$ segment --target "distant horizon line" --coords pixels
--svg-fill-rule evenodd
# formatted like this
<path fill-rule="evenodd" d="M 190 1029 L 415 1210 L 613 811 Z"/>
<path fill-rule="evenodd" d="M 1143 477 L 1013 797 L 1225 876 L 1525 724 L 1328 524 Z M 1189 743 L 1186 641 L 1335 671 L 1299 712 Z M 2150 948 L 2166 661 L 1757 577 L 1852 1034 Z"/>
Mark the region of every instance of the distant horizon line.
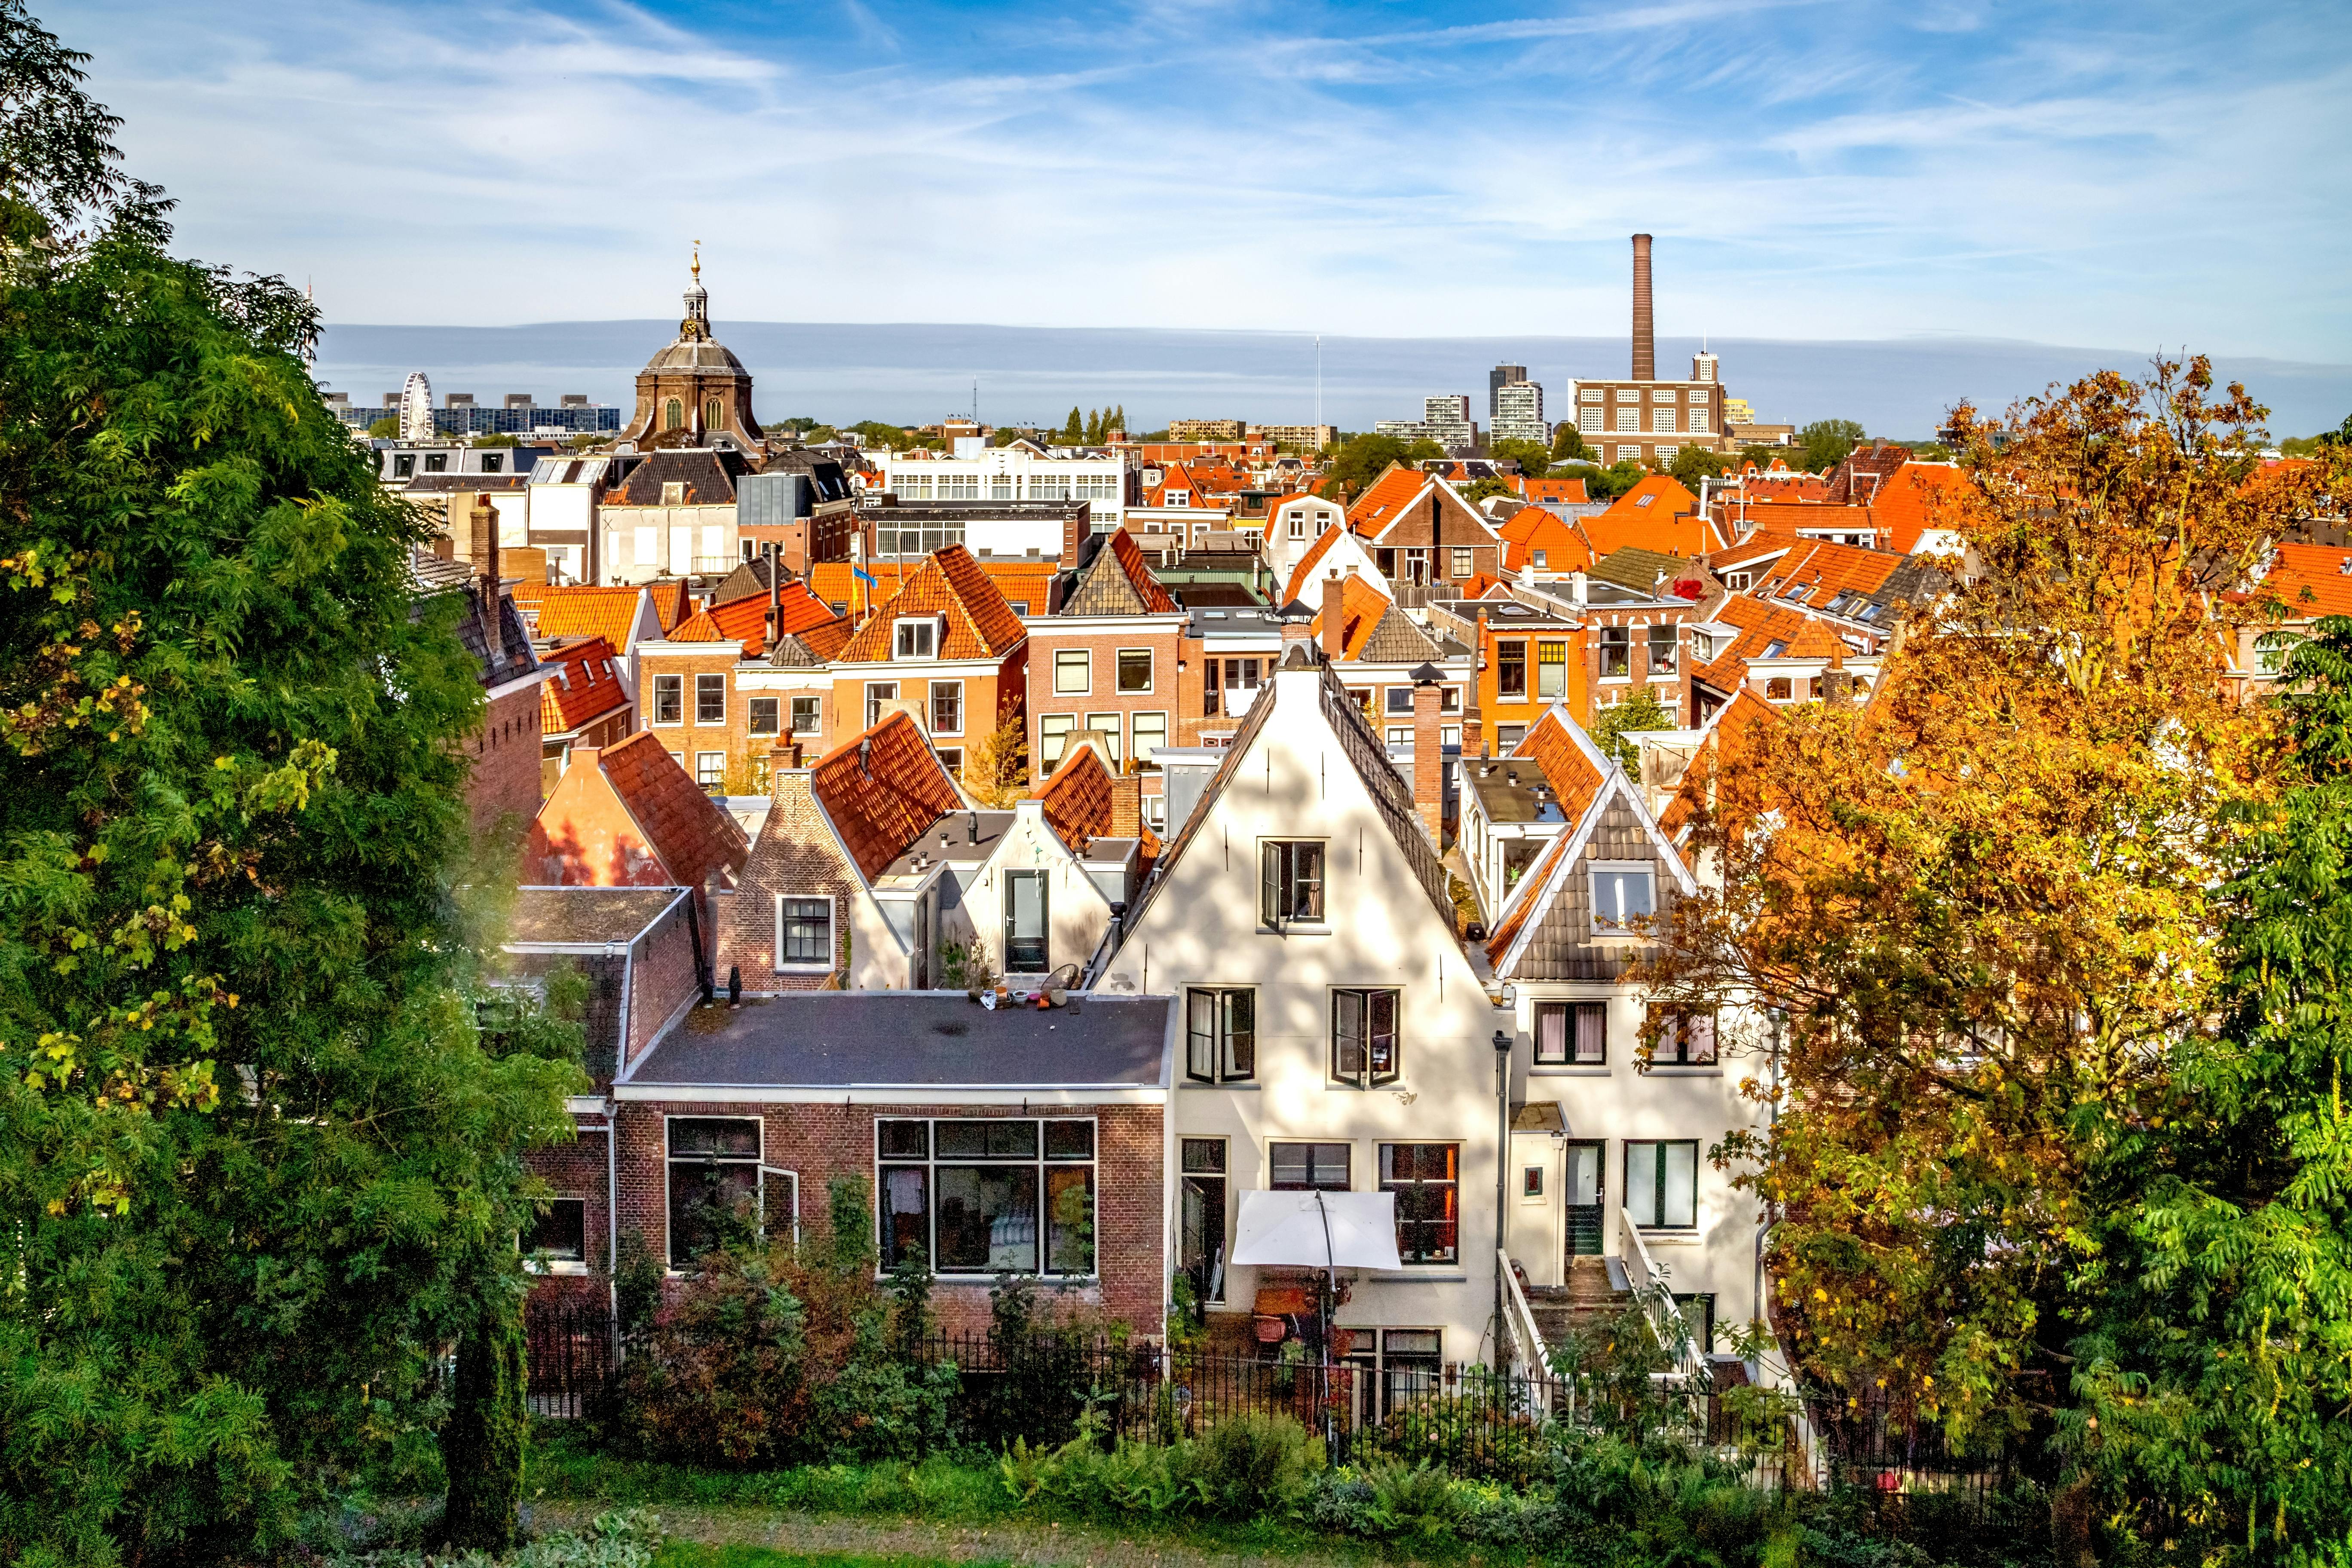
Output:
<path fill-rule="evenodd" d="M 1622 343 L 1626 333 L 1530 332 L 1395 333 L 1338 332 L 1299 329 L 1185 326 L 1063 326 L 954 321 L 828 321 L 719 317 L 713 320 L 714 334 L 722 337 L 728 326 L 943 330 L 1087 334 L 1145 333 L 1381 342 L 1538 342 Z M 1923 329 L 1883 337 L 1792 337 L 1659 330 L 1658 338 L 1718 343 L 1830 347 L 1918 343 L 2027 348 L 2077 355 L 2190 353 L 2190 345 L 2128 350 L 2114 345 L 2063 343 L 1950 329 Z M 514 332 L 565 328 L 672 327 L 676 318 L 657 317 L 573 318 L 492 325 L 442 322 L 323 321 L 322 331 Z M 2303 360 L 2265 353 L 2219 349 L 2200 351 L 2211 358 L 2324 370 L 2352 370 L 2352 362 Z"/>

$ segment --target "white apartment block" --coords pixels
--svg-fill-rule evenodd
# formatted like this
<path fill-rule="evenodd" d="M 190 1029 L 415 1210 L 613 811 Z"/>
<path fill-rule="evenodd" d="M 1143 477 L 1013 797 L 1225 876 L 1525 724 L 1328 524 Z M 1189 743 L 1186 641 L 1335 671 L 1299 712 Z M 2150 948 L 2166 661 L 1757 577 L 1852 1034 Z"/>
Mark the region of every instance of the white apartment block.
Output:
<path fill-rule="evenodd" d="M 1495 409 L 1491 436 L 1492 440 L 1516 439 L 1548 445 L 1550 437 L 1544 412 L 1542 385 L 1529 381 L 1502 384 L 1494 391 Z"/>
<path fill-rule="evenodd" d="M 1121 454 L 1054 456 L 1024 441 L 993 448 L 959 443 L 964 449 L 956 457 L 877 455 L 886 488 L 908 504 L 938 500 L 1083 500 L 1089 503 L 1092 531 L 1108 533 L 1119 526 L 1129 507 L 1140 503 L 1140 490 L 1127 458 Z"/>

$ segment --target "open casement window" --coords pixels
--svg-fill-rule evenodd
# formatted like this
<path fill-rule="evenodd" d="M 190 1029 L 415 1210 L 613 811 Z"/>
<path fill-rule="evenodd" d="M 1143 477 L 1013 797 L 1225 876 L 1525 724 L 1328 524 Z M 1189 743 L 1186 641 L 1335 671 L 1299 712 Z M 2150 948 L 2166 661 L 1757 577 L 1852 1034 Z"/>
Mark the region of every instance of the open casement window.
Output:
<path fill-rule="evenodd" d="M 1228 1158 L 1226 1142 L 1221 1138 L 1186 1138 L 1181 1141 L 1180 1267 L 1190 1276 L 1197 1302 L 1222 1302 L 1224 1299 Z"/>
<path fill-rule="evenodd" d="M 1194 1080 L 1207 1082 L 1248 1080 L 1255 1076 L 1255 993 L 1248 989 L 1195 988 L 1186 991 L 1187 1077 Z"/>
<path fill-rule="evenodd" d="M 1717 1015 L 1712 1009 L 1680 1010 L 1653 1007 L 1649 1013 L 1647 1029 L 1650 1065 L 1713 1065 L 1717 1061 Z"/>
<path fill-rule="evenodd" d="M 1459 1262 L 1459 1145 L 1454 1143 L 1384 1143 L 1379 1146 L 1381 1191 L 1395 1194 L 1398 1251 L 1402 1261 L 1410 1264 L 1450 1264 Z"/>
<path fill-rule="evenodd" d="M 1050 969 L 1047 873 L 1038 870 L 1004 872 L 1003 922 L 1003 962 L 1006 973 L 1037 973 Z"/>
<path fill-rule="evenodd" d="M 1261 923 L 1276 931 L 1295 922 L 1321 922 L 1325 917 L 1325 846 L 1317 841 L 1272 841 L 1261 845 Z"/>
<path fill-rule="evenodd" d="M 1603 679 L 1620 679 L 1631 676 L 1632 628 L 1624 626 L 1608 626 L 1601 628 L 1600 643 L 1600 673 Z"/>
<path fill-rule="evenodd" d="M 1625 1207 L 1638 1226 L 1648 1228 L 1696 1228 L 1696 1199 L 1698 1143 L 1695 1141 L 1654 1142 L 1627 1142 L 1625 1145 Z"/>
<path fill-rule="evenodd" d="M 798 1180 L 796 1172 L 763 1166 L 761 1172 L 761 1234 L 769 1241 L 787 1241 L 796 1246 L 799 1240 Z"/>
<path fill-rule="evenodd" d="M 761 1122 L 755 1118 L 673 1118 L 667 1122 L 667 1167 L 669 1266 L 675 1269 L 689 1268 L 701 1256 L 724 1241 L 730 1231 L 753 1229 L 757 1226 L 761 1190 Z"/>
<path fill-rule="evenodd" d="M 1603 1002 L 1561 1002 L 1537 1003 L 1534 1060 L 1537 1066 L 1604 1066 L 1607 1059 L 1607 1005 Z"/>
<path fill-rule="evenodd" d="M 1401 1074 L 1401 1053 L 1397 1032 L 1399 993 L 1393 990 L 1340 989 L 1332 994 L 1333 1027 L 1331 1058 L 1333 1079 L 1361 1089 L 1394 1081 Z"/>

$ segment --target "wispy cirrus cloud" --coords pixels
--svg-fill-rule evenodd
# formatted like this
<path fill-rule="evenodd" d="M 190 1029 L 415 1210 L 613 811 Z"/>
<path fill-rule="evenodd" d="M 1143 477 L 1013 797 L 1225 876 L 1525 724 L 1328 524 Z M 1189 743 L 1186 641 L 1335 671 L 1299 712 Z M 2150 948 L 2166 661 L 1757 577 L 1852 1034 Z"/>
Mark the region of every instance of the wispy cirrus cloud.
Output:
<path fill-rule="evenodd" d="M 1896 10 L 1847 0 L 1671 0 L 1489 8 L 1322 3 L 1036 8 L 850 0 L 808 5 L 353 0 L 266 12 L 220 0 L 82 0 L 47 21 L 95 56 L 94 85 L 121 112 L 133 169 L 180 196 L 184 242 L 195 254 L 314 279 L 338 319 L 464 322 L 668 314 L 688 239 L 700 237 L 721 312 L 756 318 L 1179 325 L 1438 334 L 1616 331 L 1623 312 L 1626 233 L 1657 234 L 1664 325 L 1783 337 L 1857 337 L 1929 329 L 2063 341 L 2183 341 L 2301 359 L 2352 359 L 2338 166 L 2352 112 L 2352 38 L 2313 0 L 2239 15 L 2187 5 L 2013 9 L 1942 0 Z"/>

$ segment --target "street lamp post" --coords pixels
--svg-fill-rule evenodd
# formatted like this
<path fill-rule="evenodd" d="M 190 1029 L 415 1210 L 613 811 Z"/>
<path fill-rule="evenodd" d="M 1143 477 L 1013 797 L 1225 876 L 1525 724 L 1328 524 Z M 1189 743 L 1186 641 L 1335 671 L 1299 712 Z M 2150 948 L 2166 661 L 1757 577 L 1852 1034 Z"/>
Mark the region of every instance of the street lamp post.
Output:
<path fill-rule="evenodd" d="M 1509 1163 L 1509 1121 L 1508 1079 L 1513 1042 L 1510 1034 L 1497 1027 L 1491 1039 L 1496 1052 L 1498 1130 L 1496 1218 L 1495 1223 L 1496 1282 L 1495 1287 L 1495 1366 L 1498 1376 L 1507 1371 L 1508 1360 L 1506 1340 L 1508 1326 L 1505 1311 L 1506 1226 L 1507 1170 Z"/>

